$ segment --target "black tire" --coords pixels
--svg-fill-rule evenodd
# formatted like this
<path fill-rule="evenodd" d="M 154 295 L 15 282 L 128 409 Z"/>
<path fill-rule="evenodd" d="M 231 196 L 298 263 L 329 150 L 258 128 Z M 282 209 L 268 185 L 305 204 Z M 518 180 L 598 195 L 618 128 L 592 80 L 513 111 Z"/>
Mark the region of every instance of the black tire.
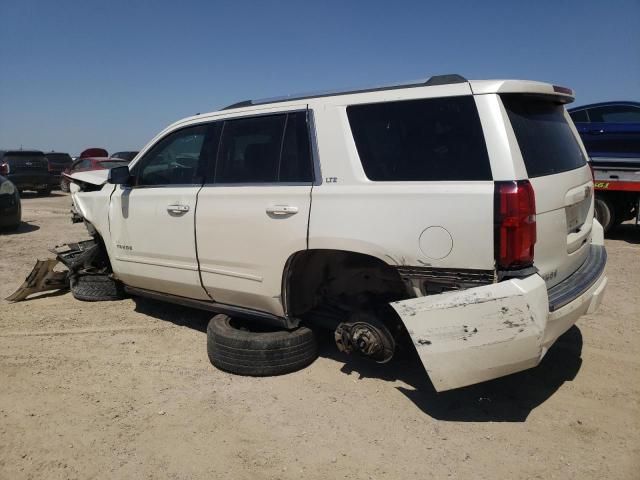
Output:
<path fill-rule="evenodd" d="M 616 224 L 615 211 L 612 203 L 608 199 L 600 197 L 596 197 L 594 203 L 594 208 L 595 216 L 598 221 L 602 226 L 605 233 L 606 233 Z"/>
<path fill-rule="evenodd" d="M 270 376 L 284 374 L 299 370 L 309 365 L 317 358 L 318 352 L 317 340 L 313 331 L 305 326 L 290 331 L 273 329 L 221 314 L 213 317 L 209 323 L 207 330 L 207 350 L 210 361 L 217 368 L 235 374 L 250 376 Z"/>
<path fill-rule="evenodd" d="M 113 279 L 106 275 L 90 275 L 86 274 L 72 277 L 70 281 L 70 289 L 74 298 L 83 301 L 106 301 L 119 300 L 125 297 L 121 284 Z"/>
<path fill-rule="evenodd" d="M 69 193 L 70 190 L 69 185 L 69 181 L 63 178 L 60 181 L 60 189 L 62 192 Z"/>

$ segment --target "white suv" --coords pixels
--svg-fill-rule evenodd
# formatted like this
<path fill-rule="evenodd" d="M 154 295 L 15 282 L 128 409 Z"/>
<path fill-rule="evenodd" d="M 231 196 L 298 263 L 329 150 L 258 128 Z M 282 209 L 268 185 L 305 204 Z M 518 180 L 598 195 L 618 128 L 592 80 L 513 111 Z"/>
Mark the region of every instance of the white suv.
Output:
<path fill-rule="evenodd" d="M 212 321 L 209 353 L 215 365 L 231 371 L 258 375 L 288 371 L 308 363 L 316 353 L 310 327 L 318 324 L 333 329 L 339 349 L 361 353 L 383 363 L 391 358 L 401 336 L 408 333 L 437 391 L 446 390 L 501 376 L 537 365 L 553 342 L 582 315 L 596 310 L 607 284 L 602 228 L 593 217 L 593 182 L 582 143 L 563 105 L 573 101 L 572 90 L 539 82 L 508 80 L 471 81 L 449 74 L 418 84 L 235 104 L 220 111 L 186 118 L 161 131 L 128 166 L 111 169 L 108 181 L 103 171 L 74 174 L 73 200 L 77 218 L 86 221 L 107 257 L 102 272 L 110 274 L 107 280 L 91 271 L 76 272 L 76 292 L 82 294 L 80 279 L 124 285 L 126 292 L 224 313 Z M 252 332 L 231 320 L 244 318 L 280 329 L 274 332 Z M 256 352 L 276 351 L 267 358 Z"/>

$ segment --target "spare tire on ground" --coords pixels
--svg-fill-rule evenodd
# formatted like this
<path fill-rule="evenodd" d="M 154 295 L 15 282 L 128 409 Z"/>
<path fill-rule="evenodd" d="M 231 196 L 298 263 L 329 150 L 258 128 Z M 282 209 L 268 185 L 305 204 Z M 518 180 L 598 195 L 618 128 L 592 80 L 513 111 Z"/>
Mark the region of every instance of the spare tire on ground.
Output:
<path fill-rule="evenodd" d="M 121 284 L 107 275 L 99 274 L 82 274 L 74 275 L 70 280 L 70 289 L 74 298 L 84 301 L 107 301 L 118 300 L 124 298 L 124 293 Z"/>
<path fill-rule="evenodd" d="M 241 319 L 232 318 L 221 314 L 213 317 L 209 323 L 207 330 L 207 349 L 209 358 L 212 364 L 222 370 L 240 375 L 255 376 L 267 376 L 285 374 L 304 368 L 315 360 L 318 354 L 317 340 L 313 331 L 306 327 L 299 327 L 293 330 L 282 330 Z"/>

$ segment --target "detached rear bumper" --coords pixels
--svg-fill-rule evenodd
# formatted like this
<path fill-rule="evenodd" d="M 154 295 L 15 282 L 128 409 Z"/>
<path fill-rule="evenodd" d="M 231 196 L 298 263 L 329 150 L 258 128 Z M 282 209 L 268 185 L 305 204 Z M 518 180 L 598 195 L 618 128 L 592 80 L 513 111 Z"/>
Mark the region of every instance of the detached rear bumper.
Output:
<path fill-rule="evenodd" d="M 545 282 L 538 274 L 522 279 L 515 279 L 470 289 L 411 299 L 391 304 L 403 321 L 436 390 L 442 391 L 477 383 L 534 367 L 541 361 L 550 346 L 583 315 L 595 311 L 602 300 L 607 281 L 604 271 L 606 253 L 603 245 L 592 245 L 590 254 L 582 267 L 556 287 L 547 290 Z"/>

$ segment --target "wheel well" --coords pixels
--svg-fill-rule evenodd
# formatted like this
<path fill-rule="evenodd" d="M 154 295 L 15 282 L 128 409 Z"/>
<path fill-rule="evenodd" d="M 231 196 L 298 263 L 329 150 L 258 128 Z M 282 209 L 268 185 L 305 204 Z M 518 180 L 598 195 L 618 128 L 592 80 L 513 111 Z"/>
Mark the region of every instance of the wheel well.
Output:
<path fill-rule="evenodd" d="M 283 280 L 283 286 L 285 309 L 289 316 L 299 317 L 319 306 L 327 305 L 340 308 L 347 311 L 354 311 L 373 307 L 413 296 L 396 269 L 377 258 L 369 255 L 349 251 L 321 249 L 323 250 L 308 250 L 294 254 L 288 261 Z"/>

